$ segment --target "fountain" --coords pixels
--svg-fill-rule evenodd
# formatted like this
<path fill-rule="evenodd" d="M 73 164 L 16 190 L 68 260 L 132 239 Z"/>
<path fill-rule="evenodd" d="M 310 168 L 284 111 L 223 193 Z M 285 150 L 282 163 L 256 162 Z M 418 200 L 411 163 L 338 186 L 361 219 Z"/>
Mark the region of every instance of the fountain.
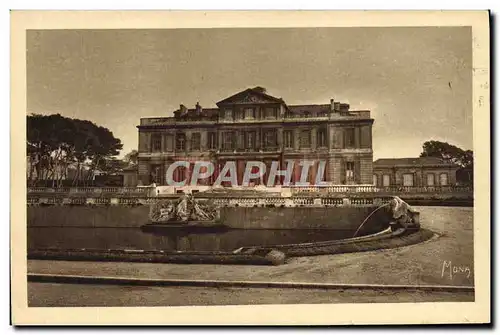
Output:
<path fill-rule="evenodd" d="M 245 206 L 244 197 L 240 204 L 218 206 L 212 199 L 183 194 L 180 198 L 160 198 L 150 206 L 123 206 L 93 207 L 85 206 L 65 207 L 61 206 L 29 208 L 28 245 L 28 259 L 99 260 L 118 261 L 197 263 L 240 264 L 282 264 L 289 257 L 294 257 L 357 252 L 397 247 L 421 242 L 431 237 L 433 232 L 420 228 L 419 213 L 398 197 L 392 197 L 390 201 L 375 205 L 345 205 L 323 206 L 315 204 L 307 206 Z M 144 225 L 144 218 L 149 215 L 149 222 Z M 49 224 L 56 221 L 59 226 Z M 118 223 L 124 227 L 116 227 Z"/>
<path fill-rule="evenodd" d="M 222 228 L 226 226 L 220 223 L 220 209 L 212 201 L 195 199 L 192 195 L 184 195 L 177 199 L 162 199 L 155 202 L 150 208 L 149 218 L 151 222 L 143 226 L 143 228 L 198 228 L 201 230 L 211 228 Z"/>

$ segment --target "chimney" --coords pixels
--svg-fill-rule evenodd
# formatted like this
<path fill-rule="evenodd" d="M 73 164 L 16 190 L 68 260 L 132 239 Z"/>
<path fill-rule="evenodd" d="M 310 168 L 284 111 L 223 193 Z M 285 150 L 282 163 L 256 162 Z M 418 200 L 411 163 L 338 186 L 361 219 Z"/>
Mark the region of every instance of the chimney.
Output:
<path fill-rule="evenodd" d="M 340 111 L 340 102 L 335 102 L 334 105 L 334 110 L 336 111 Z"/>
<path fill-rule="evenodd" d="M 202 110 L 202 108 L 200 104 L 199 103 L 198 101 L 196 104 L 196 112 L 197 114 L 201 114 Z"/>
<path fill-rule="evenodd" d="M 344 104 L 346 103 L 340 105 L 340 110 L 345 113 L 349 112 L 350 105 L 348 104 Z"/>
<path fill-rule="evenodd" d="M 330 110 L 332 113 L 335 109 L 334 108 L 334 99 L 330 99 Z"/>
<path fill-rule="evenodd" d="M 185 114 L 187 111 L 186 105 L 185 107 L 182 103 L 180 106 L 180 109 L 179 110 L 181 115 Z"/>

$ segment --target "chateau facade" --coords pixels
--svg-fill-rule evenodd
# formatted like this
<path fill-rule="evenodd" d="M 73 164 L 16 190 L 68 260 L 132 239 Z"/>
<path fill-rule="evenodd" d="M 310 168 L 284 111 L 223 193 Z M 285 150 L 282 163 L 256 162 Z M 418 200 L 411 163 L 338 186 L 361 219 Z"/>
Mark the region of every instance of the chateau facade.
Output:
<path fill-rule="evenodd" d="M 272 161 L 279 162 L 280 170 L 284 170 L 290 161 L 295 161 L 291 180 L 292 184 L 299 181 L 302 167 L 297 163 L 302 160 L 312 160 L 317 163 L 309 169 L 308 180 L 314 185 L 320 160 L 326 162 L 326 168 L 322 179 L 330 184 L 373 184 L 372 126 L 374 121 L 370 116 L 370 111 L 350 111 L 349 105 L 331 100 L 329 104 L 313 105 L 287 105 L 283 99 L 271 96 L 261 86 L 242 91 L 216 103 L 217 108 L 202 108 L 198 103 L 194 109 L 189 109 L 182 104 L 172 117 L 142 118 L 137 126 L 139 135 L 138 174 L 139 182 L 144 185 L 154 183 L 165 186 L 167 169 L 174 161 L 210 161 L 214 163 L 215 171 L 214 175 L 203 182 L 207 184 L 213 183 L 222 166 L 229 161 L 236 161 L 238 184 L 242 179 L 247 161 L 263 161 L 269 171 Z M 192 171 L 188 168 L 178 167 L 174 172 L 175 181 L 188 180 Z M 260 180 L 251 181 L 256 184 L 263 183 L 265 176 Z"/>

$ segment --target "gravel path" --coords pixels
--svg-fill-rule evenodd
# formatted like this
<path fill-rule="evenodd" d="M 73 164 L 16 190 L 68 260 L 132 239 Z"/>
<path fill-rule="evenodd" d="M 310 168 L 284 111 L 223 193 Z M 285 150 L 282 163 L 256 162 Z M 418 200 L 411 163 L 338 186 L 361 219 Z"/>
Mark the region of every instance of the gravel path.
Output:
<path fill-rule="evenodd" d="M 309 304 L 332 303 L 381 303 L 385 302 L 400 303 L 407 302 L 474 301 L 474 296 L 472 292 L 453 292 L 393 291 L 363 290 L 352 289 L 346 290 L 314 290 L 292 289 L 220 288 L 181 287 L 148 287 L 100 285 L 51 284 L 43 283 L 28 283 L 28 299 L 30 307 L 66 307 L 81 306 L 92 307 L 103 306 L 108 307 L 131 306 L 172 306 L 258 304 Z"/>

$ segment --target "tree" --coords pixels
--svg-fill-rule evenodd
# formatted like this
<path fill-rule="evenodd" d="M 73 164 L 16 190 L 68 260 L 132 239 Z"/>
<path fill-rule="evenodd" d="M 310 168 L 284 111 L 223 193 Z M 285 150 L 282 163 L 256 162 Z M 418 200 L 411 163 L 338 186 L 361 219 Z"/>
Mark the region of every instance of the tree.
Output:
<path fill-rule="evenodd" d="M 27 117 L 27 153 L 30 164 L 30 172 L 28 179 L 31 184 L 35 184 L 40 180 L 52 180 L 52 186 L 59 186 L 63 179 L 67 177 L 66 173 L 69 167 L 74 167 L 76 171 L 73 181 L 73 185 L 81 182 L 85 184 L 93 179 L 96 169 L 106 160 L 118 155 L 123 146 L 120 140 L 114 137 L 109 129 L 99 126 L 87 120 L 81 120 L 64 117 L 58 114 L 50 115 L 44 115 L 32 114 Z"/>
<path fill-rule="evenodd" d="M 423 150 L 419 157 L 438 157 L 448 162 L 455 164 L 459 166 L 457 173 L 457 181 L 464 183 L 473 183 L 473 150 L 464 150 L 449 143 L 431 140 L 424 143 L 423 146 Z"/>
<path fill-rule="evenodd" d="M 133 150 L 129 152 L 129 153 L 125 155 L 124 160 L 126 162 L 130 164 L 137 164 L 138 158 L 138 151 L 134 149 Z"/>

